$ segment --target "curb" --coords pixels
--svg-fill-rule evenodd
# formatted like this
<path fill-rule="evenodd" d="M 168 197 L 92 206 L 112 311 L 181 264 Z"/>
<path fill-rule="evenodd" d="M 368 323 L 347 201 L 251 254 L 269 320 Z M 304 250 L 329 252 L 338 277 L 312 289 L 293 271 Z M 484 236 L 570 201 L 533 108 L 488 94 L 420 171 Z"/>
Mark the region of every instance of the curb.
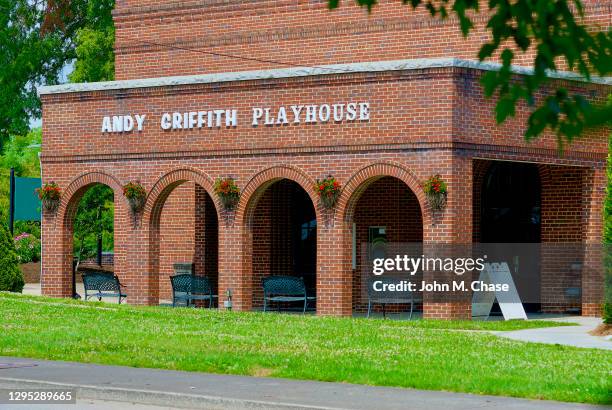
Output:
<path fill-rule="evenodd" d="M 152 405 L 191 409 L 237 409 L 302 410 L 346 410 L 338 407 L 315 406 L 296 403 L 290 403 L 230 398 L 215 396 L 169 392 L 163 391 L 129 389 L 117 387 L 106 387 L 34 380 L 27 379 L 7 378 L 0 377 L 0 389 L 22 390 L 27 389 L 53 389 L 64 388 L 74 390 L 78 399 L 88 399 L 119 402 L 129 402 Z"/>

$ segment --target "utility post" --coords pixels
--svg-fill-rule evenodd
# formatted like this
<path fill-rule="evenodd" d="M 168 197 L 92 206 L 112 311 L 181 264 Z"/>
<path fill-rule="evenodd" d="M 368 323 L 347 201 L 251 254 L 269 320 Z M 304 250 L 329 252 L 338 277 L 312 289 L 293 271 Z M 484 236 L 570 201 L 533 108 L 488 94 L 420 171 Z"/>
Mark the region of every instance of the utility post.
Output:
<path fill-rule="evenodd" d="M 14 168 L 10 167 L 10 172 L 9 197 L 9 230 L 12 237 L 14 234 L 14 224 L 15 202 L 15 177 Z"/>

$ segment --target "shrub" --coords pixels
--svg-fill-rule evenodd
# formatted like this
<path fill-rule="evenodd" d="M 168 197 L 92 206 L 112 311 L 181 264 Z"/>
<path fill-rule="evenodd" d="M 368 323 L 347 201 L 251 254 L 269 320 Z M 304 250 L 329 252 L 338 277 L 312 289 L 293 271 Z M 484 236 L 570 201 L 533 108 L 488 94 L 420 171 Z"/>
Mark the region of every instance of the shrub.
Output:
<path fill-rule="evenodd" d="M 40 241 L 33 235 L 24 232 L 14 238 L 16 252 L 18 257 L 19 263 L 39 262 L 40 258 L 40 254 L 41 248 Z"/>
<path fill-rule="evenodd" d="M 15 250 L 14 242 L 7 229 L 3 224 L 0 224 L 0 291 L 22 292 L 25 283 L 23 275 L 18 265 L 19 262 L 17 254 Z"/>
<path fill-rule="evenodd" d="M 603 322 L 608 325 L 612 325 L 612 303 L 606 303 L 604 304 L 603 313 Z"/>

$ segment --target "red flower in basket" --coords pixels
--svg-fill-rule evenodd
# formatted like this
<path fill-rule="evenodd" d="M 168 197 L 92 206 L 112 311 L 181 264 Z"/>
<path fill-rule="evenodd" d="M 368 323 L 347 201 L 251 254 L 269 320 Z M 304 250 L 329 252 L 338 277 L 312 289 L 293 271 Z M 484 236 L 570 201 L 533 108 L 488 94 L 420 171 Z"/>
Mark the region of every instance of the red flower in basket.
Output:
<path fill-rule="evenodd" d="M 318 190 L 319 196 L 322 204 L 325 208 L 330 209 L 334 207 L 340 195 L 341 189 L 341 185 L 335 178 L 330 175 L 326 178 L 322 180 L 317 180 L 315 188 Z"/>

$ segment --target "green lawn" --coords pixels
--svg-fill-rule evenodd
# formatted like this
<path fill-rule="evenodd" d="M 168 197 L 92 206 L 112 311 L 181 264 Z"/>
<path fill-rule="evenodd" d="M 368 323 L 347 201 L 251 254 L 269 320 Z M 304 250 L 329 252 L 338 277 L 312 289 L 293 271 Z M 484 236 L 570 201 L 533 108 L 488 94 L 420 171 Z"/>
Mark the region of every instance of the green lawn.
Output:
<path fill-rule="evenodd" d="M 555 325 L 548 322 L 403 321 L 354 319 L 255 313 L 222 312 L 198 309 L 151 307 L 135 307 L 21 296 L 0 293 L 0 355 L 63 360 L 144 367 L 306 379 L 416 388 L 594 403 L 611 403 L 612 375 L 612 352 L 559 346 L 518 342 L 496 337 L 487 332 L 465 330 L 510 330 L 526 327 Z"/>

